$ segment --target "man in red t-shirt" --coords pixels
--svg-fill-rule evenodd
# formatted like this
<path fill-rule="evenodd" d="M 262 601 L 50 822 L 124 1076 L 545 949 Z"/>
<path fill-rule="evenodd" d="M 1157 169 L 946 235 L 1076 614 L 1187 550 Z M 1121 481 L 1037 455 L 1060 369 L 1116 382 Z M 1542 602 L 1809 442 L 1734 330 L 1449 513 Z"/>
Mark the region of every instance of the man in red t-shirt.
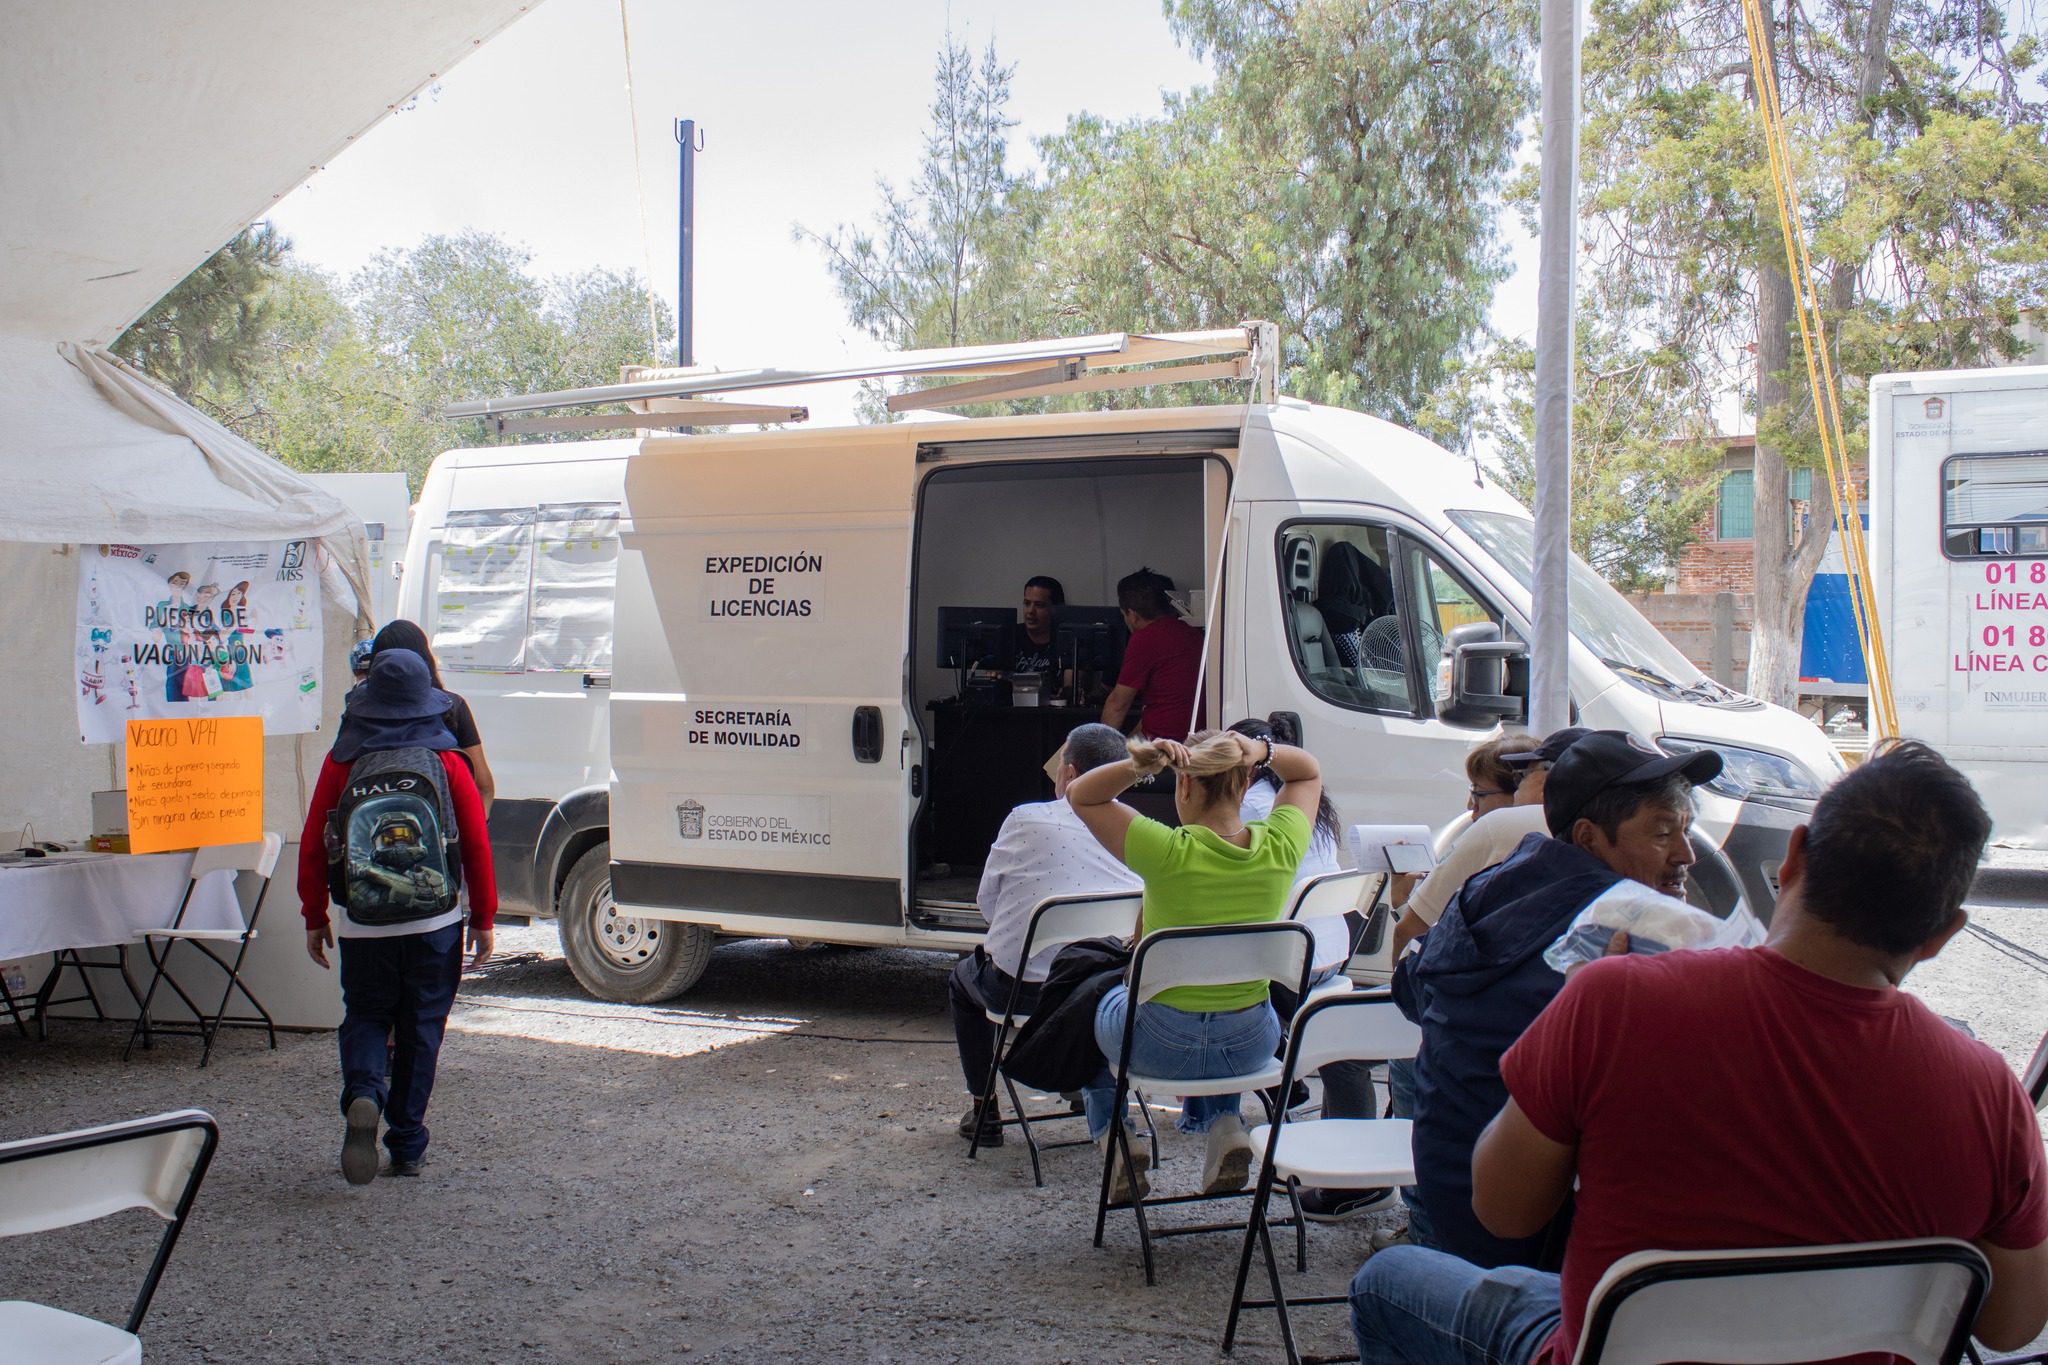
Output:
<path fill-rule="evenodd" d="M 1101 722 L 1122 729 L 1134 702 L 1142 708 L 1138 726 L 1149 739 L 1183 741 L 1199 723 L 1196 694 L 1205 632 L 1184 622 L 1168 595 L 1173 580 L 1143 567 L 1118 582 L 1119 606 L 1130 636 L 1116 684 L 1104 703 Z"/>
<path fill-rule="evenodd" d="M 1561 1277 L 1515 1266 L 1489 1271 L 1421 1247 L 1395 1247 L 1370 1258 L 1352 1285 L 1353 1324 L 1364 1361 L 1564 1365 L 1572 1359 L 1591 1289 L 1614 1261 L 1635 1251 L 1763 1248 L 1943 1236 L 1975 1242 L 1991 1263 L 1993 1283 L 1974 1330 L 1993 1349 L 2024 1346 L 2048 1323 L 2048 1165 L 2034 1111 L 2006 1062 L 1897 989 L 1910 968 L 1933 957 L 1966 922 L 1962 906 L 1990 827 L 1969 783 L 1926 746 L 1908 742 L 1887 748 L 1833 786 L 1789 844 L 1768 943 L 1763 948 L 1611 957 L 1581 970 L 1501 1061 L 1510 1101 L 1479 1139 L 1473 1158 L 1473 1212 L 1498 1237 L 1524 1237 L 1547 1223 L 1577 1179 L 1576 1210 Z"/>

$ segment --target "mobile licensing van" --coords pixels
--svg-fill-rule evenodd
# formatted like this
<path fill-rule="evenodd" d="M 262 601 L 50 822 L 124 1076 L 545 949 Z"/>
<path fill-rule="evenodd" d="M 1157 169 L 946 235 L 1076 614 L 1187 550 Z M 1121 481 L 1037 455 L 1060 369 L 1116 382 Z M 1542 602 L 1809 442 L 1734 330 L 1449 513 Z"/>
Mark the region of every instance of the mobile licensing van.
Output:
<path fill-rule="evenodd" d="M 1870 384 L 1871 571 L 1902 734 L 1933 744 L 1972 780 L 1994 818 L 1994 843 L 2023 849 L 2048 845 L 2048 620 L 2048 366 L 1878 375 Z"/>
<path fill-rule="evenodd" d="M 688 988 L 722 935 L 964 950 L 979 940 L 978 869 L 1004 810 L 1052 794 L 1040 767 L 1074 725 L 1093 719 L 1123 643 L 1113 607 L 1117 580 L 1143 565 L 1170 576 L 1205 634 L 1204 689 L 1209 720 L 1293 712 L 1346 822 L 1444 824 L 1465 806 L 1464 754 L 1475 741 L 1524 715 L 1533 526 L 1525 509 L 1427 439 L 1367 416 L 1272 397 L 1268 327 L 1208 333 L 1094 338 L 894 357 L 886 368 L 809 372 L 657 372 L 616 388 L 460 405 L 454 416 L 578 403 L 660 400 L 816 379 L 903 372 L 974 379 L 893 399 L 902 408 L 1163 381 L 1160 373 L 1115 368 L 1224 355 L 1222 363 L 1180 365 L 1172 377 L 1250 376 L 1260 400 L 1246 405 L 1092 412 L 641 439 L 626 462 L 611 663 L 609 827 L 575 866 L 592 874 L 553 899 L 577 976 L 606 998 L 650 1001 Z M 1673 751 L 1711 745 L 1728 758 L 1725 774 L 1700 796 L 1698 897 L 1724 911 L 1740 897 L 1767 913 L 1786 839 L 1841 762 L 1813 724 L 1709 681 L 1590 569 L 1575 561 L 1571 593 L 1572 698 L 1579 723 L 1626 730 Z M 976 633 L 1009 625 L 1026 579 L 1043 573 L 1065 585 L 1059 641 L 1076 679 L 1066 706 L 1042 705 L 1039 685 L 988 676 Z M 1344 640 L 1328 618 L 1328 563 L 1363 559 L 1367 601 L 1349 601 Z M 507 745 L 484 723 L 495 766 Z"/>

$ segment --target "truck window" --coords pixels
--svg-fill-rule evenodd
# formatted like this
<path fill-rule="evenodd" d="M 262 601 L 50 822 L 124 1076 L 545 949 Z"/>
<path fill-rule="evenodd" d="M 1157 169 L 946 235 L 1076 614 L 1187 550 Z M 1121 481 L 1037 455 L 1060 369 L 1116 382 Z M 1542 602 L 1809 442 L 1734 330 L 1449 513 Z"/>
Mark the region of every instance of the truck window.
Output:
<path fill-rule="evenodd" d="M 1402 542 L 1406 560 L 1404 613 L 1413 626 L 1420 651 L 1419 659 L 1425 684 L 1433 688 L 1441 681 L 1438 668 L 1445 636 L 1456 626 L 1485 622 L 1500 624 L 1500 614 L 1489 607 L 1429 550 L 1404 538 Z"/>
<path fill-rule="evenodd" d="M 443 531 L 430 588 L 430 638 L 444 671 L 493 673 L 600 672 L 611 669 L 613 600 L 617 575 L 619 503 L 559 504 L 452 512 Z"/>
<path fill-rule="evenodd" d="M 1949 559 L 2048 557 L 2048 451 L 2029 452 L 1957 455 L 1947 460 L 1942 469 L 1944 550 Z"/>
<path fill-rule="evenodd" d="M 1405 715 L 1416 714 L 1415 691 L 1405 660 L 1386 528 L 1359 523 L 1294 523 L 1283 529 L 1279 549 L 1278 580 L 1294 663 L 1304 681 L 1320 698 L 1349 709 Z"/>

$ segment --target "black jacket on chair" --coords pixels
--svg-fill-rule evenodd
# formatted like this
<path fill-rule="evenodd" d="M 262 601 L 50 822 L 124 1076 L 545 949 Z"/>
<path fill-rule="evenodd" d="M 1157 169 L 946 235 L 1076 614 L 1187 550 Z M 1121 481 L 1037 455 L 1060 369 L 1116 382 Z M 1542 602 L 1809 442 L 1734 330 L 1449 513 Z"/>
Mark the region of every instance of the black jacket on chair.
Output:
<path fill-rule="evenodd" d="M 1094 1083 L 1107 1064 L 1094 1032 L 1094 1016 L 1107 990 L 1123 980 L 1132 952 L 1119 938 L 1099 937 L 1078 941 L 1063 948 L 1053 959 L 1030 1020 L 1019 1031 L 1004 1060 L 1003 1069 L 1014 1081 L 1045 1092 L 1074 1091 Z"/>

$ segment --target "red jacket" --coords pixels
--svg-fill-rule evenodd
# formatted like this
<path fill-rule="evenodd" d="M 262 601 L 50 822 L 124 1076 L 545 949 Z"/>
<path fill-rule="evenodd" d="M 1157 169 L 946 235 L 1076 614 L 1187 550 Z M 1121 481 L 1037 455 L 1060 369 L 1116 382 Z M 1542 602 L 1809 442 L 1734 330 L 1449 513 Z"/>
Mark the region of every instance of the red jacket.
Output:
<path fill-rule="evenodd" d="M 440 752 L 454 809 L 464 883 L 469 899 L 471 927 L 489 930 L 494 922 L 497 897 L 484 808 L 467 763 L 458 751 Z M 350 765 L 336 763 L 331 754 L 324 759 L 301 837 L 298 879 L 301 912 L 309 930 L 329 925 L 328 863 L 324 837 L 328 815 L 335 809 Z"/>

